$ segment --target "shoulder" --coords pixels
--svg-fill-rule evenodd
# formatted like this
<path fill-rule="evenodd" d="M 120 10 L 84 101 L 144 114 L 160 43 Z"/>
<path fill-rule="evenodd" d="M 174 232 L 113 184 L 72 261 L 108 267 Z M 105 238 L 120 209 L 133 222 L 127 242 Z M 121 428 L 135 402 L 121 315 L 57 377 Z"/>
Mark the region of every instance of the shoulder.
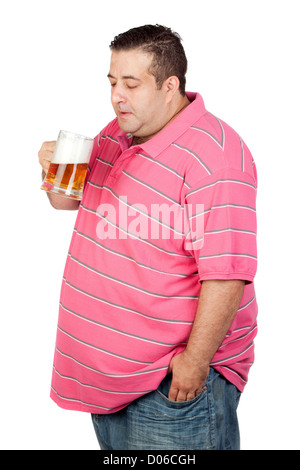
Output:
<path fill-rule="evenodd" d="M 195 182 L 210 177 L 221 172 L 231 173 L 236 172 L 256 182 L 256 170 L 254 160 L 248 147 L 240 135 L 230 126 L 226 122 L 207 111 L 203 115 L 190 126 L 172 145 L 185 154 L 186 170 L 186 179 L 192 187 Z"/>

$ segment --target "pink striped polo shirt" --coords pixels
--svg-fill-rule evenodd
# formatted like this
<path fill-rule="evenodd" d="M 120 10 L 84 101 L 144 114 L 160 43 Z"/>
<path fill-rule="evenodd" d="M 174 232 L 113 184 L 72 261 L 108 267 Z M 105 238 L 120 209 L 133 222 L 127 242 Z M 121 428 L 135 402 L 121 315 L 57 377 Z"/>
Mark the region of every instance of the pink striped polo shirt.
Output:
<path fill-rule="evenodd" d="M 223 342 L 213 358 L 211 365 L 242 391 L 247 381 L 248 373 L 254 358 L 254 340 L 257 327 L 257 307 L 253 281 L 256 271 L 256 171 L 252 157 L 246 145 L 234 130 L 206 110 L 201 95 L 188 92 L 191 103 L 180 115 L 158 134 L 144 144 L 131 147 L 131 137 L 120 130 L 116 118 L 96 137 L 82 200 L 77 217 L 63 276 L 51 390 L 51 398 L 62 408 L 104 414 L 120 410 L 142 395 L 156 389 L 166 374 L 172 357 L 183 350 L 187 343 L 195 314 L 202 281 L 213 279 L 241 279 L 247 281 L 238 312 Z"/>

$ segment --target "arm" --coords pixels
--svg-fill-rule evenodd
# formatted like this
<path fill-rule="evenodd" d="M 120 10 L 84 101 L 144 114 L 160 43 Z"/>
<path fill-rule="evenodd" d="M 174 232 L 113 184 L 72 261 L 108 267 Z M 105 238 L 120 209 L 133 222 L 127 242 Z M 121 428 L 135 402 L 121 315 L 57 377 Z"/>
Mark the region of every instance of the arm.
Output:
<path fill-rule="evenodd" d="M 176 401 L 184 401 L 189 400 L 200 394 L 205 381 L 208 375 L 210 363 L 215 353 L 221 344 L 235 316 L 240 304 L 243 293 L 245 282 L 240 280 L 209 280 L 202 283 L 198 306 L 194 322 L 186 349 L 181 353 L 172 358 L 169 369 L 172 373 L 173 377 L 169 393 L 169 399 Z"/>
<path fill-rule="evenodd" d="M 77 210 L 79 206 L 80 202 L 75 200 L 71 199 L 55 194 L 46 192 L 51 205 L 56 209 L 65 210 Z M 50 142 L 44 142 L 38 154 L 40 163 L 43 169 L 42 177 L 44 178 L 47 171 L 50 165 L 51 158 L 54 151 L 56 144 L 55 140 Z"/>

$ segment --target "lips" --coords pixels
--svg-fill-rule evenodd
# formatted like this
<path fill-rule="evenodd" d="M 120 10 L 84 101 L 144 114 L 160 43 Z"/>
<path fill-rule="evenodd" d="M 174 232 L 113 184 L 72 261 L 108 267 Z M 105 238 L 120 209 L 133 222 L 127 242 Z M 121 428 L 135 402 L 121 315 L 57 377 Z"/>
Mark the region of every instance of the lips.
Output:
<path fill-rule="evenodd" d="M 118 117 L 122 119 L 124 119 L 128 117 L 132 114 L 131 112 L 119 111 L 118 113 Z"/>
<path fill-rule="evenodd" d="M 118 106 L 117 108 L 117 112 L 118 116 L 122 118 L 122 117 L 126 117 L 132 114 L 132 109 L 131 109 L 128 107 L 122 107 Z"/>

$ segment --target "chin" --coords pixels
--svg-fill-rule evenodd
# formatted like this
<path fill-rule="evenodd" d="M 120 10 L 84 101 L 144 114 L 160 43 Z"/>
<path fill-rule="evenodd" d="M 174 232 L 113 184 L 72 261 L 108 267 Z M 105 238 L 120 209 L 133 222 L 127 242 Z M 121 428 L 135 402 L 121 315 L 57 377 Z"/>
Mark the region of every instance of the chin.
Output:
<path fill-rule="evenodd" d="M 128 134 L 135 135 L 136 128 L 131 127 L 133 126 L 128 126 L 122 122 L 121 123 L 118 119 L 119 126 L 122 131 Z"/>
<path fill-rule="evenodd" d="M 123 120 L 118 119 L 118 123 L 121 130 L 125 132 L 129 133 L 133 132 L 130 130 L 132 129 L 131 126 L 125 124 Z"/>

